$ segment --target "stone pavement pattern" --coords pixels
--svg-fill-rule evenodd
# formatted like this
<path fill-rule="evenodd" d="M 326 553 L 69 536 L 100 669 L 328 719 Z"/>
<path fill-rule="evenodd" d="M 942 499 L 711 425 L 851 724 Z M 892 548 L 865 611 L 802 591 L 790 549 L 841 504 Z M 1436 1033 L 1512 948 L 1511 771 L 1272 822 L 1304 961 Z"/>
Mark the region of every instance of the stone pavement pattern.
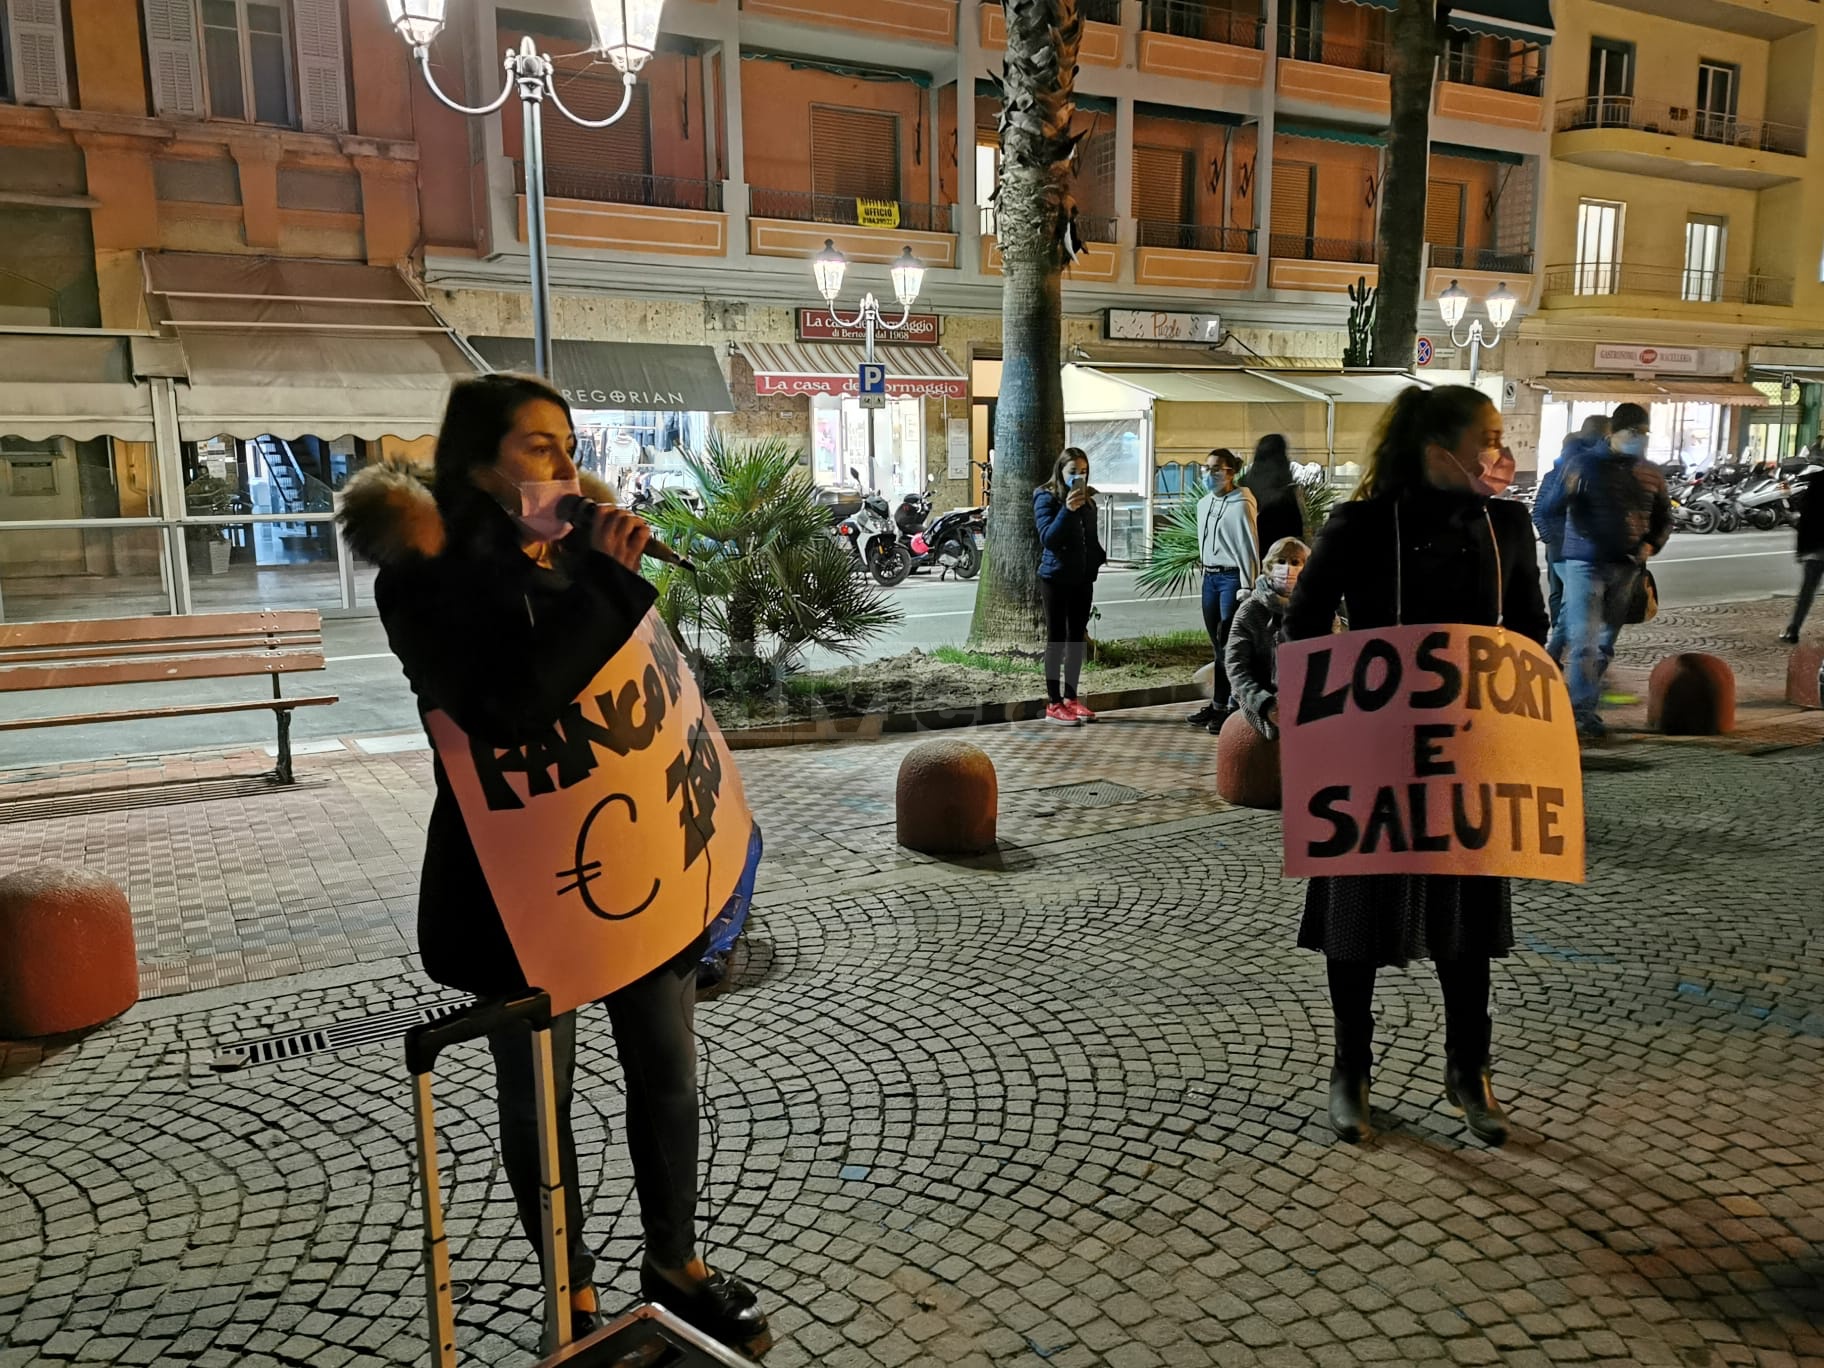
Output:
<path fill-rule="evenodd" d="M 1520 951 L 1497 969 L 1496 1075 L 1521 1131 L 1503 1152 L 1474 1146 L 1439 1101 L 1441 1007 L 1422 969 L 1383 977 L 1376 1100 L 1387 1137 L 1361 1150 L 1335 1145 L 1320 1118 L 1329 1018 L 1319 960 L 1291 948 L 1301 890 L 1277 878 L 1277 819 L 1209 799 L 1209 746 L 1166 712 L 1067 733 L 1037 725 L 981 731 L 1007 786 L 1001 856 L 954 866 L 893 850 L 887 794 L 901 740 L 742 757 L 769 839 L 769 875 L 732 992 L 701 1007 L 712 1260 L 761 1281 L 782 1340 L 769 1365 L 1462 1364 L 1824 1364 L 1824 1151 L 1815 1120 L 1824 1074 L 1824 933 L 1815 870 L 1824 835 L 1824 747 L 1636 744 L 1602 753 L 1589 768 L 1591 883 L 1519 889 Z M 14 1056 L 0 1085 L 0 1364 L 135 1363 L 326 1365 L 424 1361 L 409 1095 L 396 1039 L 218 1075 L 207 1065 L 224 1044 L 452 997 L 403 962 L 426 791 L 423 755 L 313 758 L 316 789 L 0 825 L 0 862 L 80 856 L 173 900 L 159 967 L 196 973 L 80 1044 Z M 464 1350 L 481 1362 L 527 1363 L 536 1339 L 536 1278 L 493 1154 L 486 1055 L 452 1055 L 439 1092 Z M 611 1046 L 600 1016 L 584 1019 L 577 1126 L 593 1236 L 616 1275 L 609 1306 L 631 1300 L 637 1245 Z"/>

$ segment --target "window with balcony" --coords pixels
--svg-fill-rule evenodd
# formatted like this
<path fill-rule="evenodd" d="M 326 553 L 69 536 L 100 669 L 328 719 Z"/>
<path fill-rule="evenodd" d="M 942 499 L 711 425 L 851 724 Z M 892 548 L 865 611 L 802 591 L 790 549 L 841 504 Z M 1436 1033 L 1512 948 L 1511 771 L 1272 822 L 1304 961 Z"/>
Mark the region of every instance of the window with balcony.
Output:
<path fill-rule="evenodd" d="M 0 0 L 0 100 L 24 104 L 62 106 L 70 105 L 62 0 Z"/>
<path fill-rule="evenodd" d="M 1318 62 L 1323 61 L 1323 0 L 1293 0 L 1283 12 L 1283 21 L 1286 25 L 1288 50 L 1286 54 L 1296 60 Z"/>
<path fill-rule="evenodd" d="M 1000 169 L 1000 149 L 998 143 L 978 141 L 976 147 L 976 197 L 982 235 L 994 235 L 997 231 L 994 208 Z"/>
<path fill-rule="evenodd" d="M 816 105 L 811 112 L 812 193 L 819 198 L 897 202 L 900 197 L 900 131 L 897 113 Z"/>
<path fill-rule="evenodd" d="M 1317 168 L 1315 164 L 1276 161 L 1273 169 L 1270 254 L 1274 257 L 1301 259 L 1310 259 L 1314 253 L 1314 240 Z"/>
<path fill-rule="evenodd" d="M 201 0 L 202 33 L 209 107 L 215 118 L 287 126 L 293 124 L 291 62 L 284 11 L 280 5 L 259 0 Z"/>
<path fill-rule="evenodd" d="M 1194 195 L 1192 186 L 1190 153 L 1181 147 L 1135 146 L 1133 154 L 1133 207 L 1137 221 L 1138 246 L 1196 249 L 1197 244 L 1186 236 L 1194 237 Z"/>
<path fill-rule="evenodd" d="M 1573 293 L 1581 295 L 1608 295 L 1619 292 L 1620 256 L 1625 205 L 1612 202 L 1585 200 L 1580 202 L 1575 261 L 1573 271 Z"/>
<path fill-rule="evenodd" d="M 1142 31 L 1249 48 L 1259 48 L 1263 29 L 1258 6 L 1250 0 L 1143 0 Z"/>
<path fill-rule="evenodd" d="M 1635 49 L 1632 43 L 1594 36 L 1591 40 L 1587 90 L 1587 126 L 1626 126 L 1630 125 L 1635 63 Z"/>
<path fill-rule="evenodd" d="M 1426 217 L 1426 243 L 1434 249 L 1432 253 L 1434 264 L 1448 267 L 1459 267 L 1463 258 L 1465 223 L 1465 210 L 1468 188 L 1467 183 L 1433 178 L 1428 183 Z"/>
<path fill-rule="evenodd" d="M 1716 302 L 1722 298 L 1726 240 L 1726 218 L 1710 215 L 1693 215 L 1687 221 L 1685 233 L 1685 261 L 1680 298 L 1692 302 Z"/>
<path fill-rule="evenodd" d="M 616 203 L 660 204 L 676 208 L 704 208 L 703 182 L 688 182 L 692 192 L 683 196 L 663 193 L 672 188 L 654 185 L 649 83 L 636 84 L 624 116 L 606 128 L 586 129 L 564 118 L 547 118 L 543 124 L 546 189 L 551 196 Z M 618 73 L 589 66 L 577 71 L 558 71 L 554 80 L 565 105 L 586 119 L 605 119 L 619 108 L 625 89 Z"/>
<path fill-rule="evenodd" d="M 1695 114 L 1695 136 L 1702 140 L 1718 142 L 1733 142 L 1740 80 L 1739 66 L 1702 59 L 1699 64 Z"/>

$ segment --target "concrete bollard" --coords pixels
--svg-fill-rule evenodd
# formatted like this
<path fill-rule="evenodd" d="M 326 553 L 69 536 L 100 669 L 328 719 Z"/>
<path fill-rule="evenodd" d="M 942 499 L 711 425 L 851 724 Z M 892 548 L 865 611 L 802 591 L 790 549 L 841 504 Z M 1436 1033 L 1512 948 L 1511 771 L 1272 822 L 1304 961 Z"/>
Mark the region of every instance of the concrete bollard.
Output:
<path fill-rule="evenodd" d="M 1824 707 L 1820 692 L 1824 690 L 1824 648 L 1816 644 L 1804 644 L 1792 647 L 1788 660 L 1785 701 L 1799 707 L 1814 709 Z"/>
<path fill-rule="evenodd" d="M 1719 657 L 1706 653 L 1690 652 L 1668 657 L 1655 666 L 1649 679 L 1648 727 L 1666 735 L 1711 736 L 1732 733 L 1735 727 L 1735 680 L 1730 666 Z"/>
<path fill-rule="evenodd" d="M 1237 709 L 1224 722 L 1218 739 L 1217 791 L 1224 800 L 1239 806 L 1276 810 L 1282 805 L 1279 742 L 1264 738 Z"/>
<path fill-rule="evenodd" d="M 139 993 L 133 925 L 125 894 L 112 882 L 87 870 L 41 866 L 0 877 L 0 1038 L 26 1039 L 87 1029 L 120 1014 L 137 1001 Z"/>
<path fill-rule="evenodd" d="M 930 740 L 913 745 L 902 760 L 896 786 L 897 843 L 920 853 L 936 855 L 975 855 L 994 850 L 997 841 L 998 781 L 992 761 L 980 748 L 960 740 Z"/>

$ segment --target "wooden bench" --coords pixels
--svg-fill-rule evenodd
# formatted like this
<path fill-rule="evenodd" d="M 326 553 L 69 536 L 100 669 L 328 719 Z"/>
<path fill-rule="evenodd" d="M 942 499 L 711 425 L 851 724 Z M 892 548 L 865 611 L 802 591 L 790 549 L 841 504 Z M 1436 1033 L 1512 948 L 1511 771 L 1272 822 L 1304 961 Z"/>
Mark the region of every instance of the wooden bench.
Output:
<path fill-rule="evenodd" d="M 282 785 L 294 782 L 289 735 L 292 709 L 336 703 L 337 695 L 282 697 L 281 677 L 287 673 L 325 669 L 320 614 L 312 610 L 105 619 L 0 625 L 0 693 L 106 685 L 183 683 L 203 679 L 269 676 L 273 697 L 237 701 L 193 702 L 0 721 L 0 732 L 49 727 L 270 710 L 277 716 L 278 752 L 273 778 Z"/>

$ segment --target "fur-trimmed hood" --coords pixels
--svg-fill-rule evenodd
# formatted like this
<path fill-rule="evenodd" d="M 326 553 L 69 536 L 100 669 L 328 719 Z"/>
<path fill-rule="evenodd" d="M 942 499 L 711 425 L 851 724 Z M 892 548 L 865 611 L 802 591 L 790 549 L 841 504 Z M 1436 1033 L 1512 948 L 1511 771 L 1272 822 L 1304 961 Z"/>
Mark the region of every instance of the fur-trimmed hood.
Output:
<path fill-rule="evenodd" d="M 344 488 L 338 518 L 352 550 L 382 567 L 441 556 L 448 543 L 448 528 L 433 491 L 434 474 L 430 466 L 390 457 L 358 472 Z M 598 503 L 615 504 L 614 492 L 597 477 L 582 471 L 578 478 L 584 496 Z"/>

